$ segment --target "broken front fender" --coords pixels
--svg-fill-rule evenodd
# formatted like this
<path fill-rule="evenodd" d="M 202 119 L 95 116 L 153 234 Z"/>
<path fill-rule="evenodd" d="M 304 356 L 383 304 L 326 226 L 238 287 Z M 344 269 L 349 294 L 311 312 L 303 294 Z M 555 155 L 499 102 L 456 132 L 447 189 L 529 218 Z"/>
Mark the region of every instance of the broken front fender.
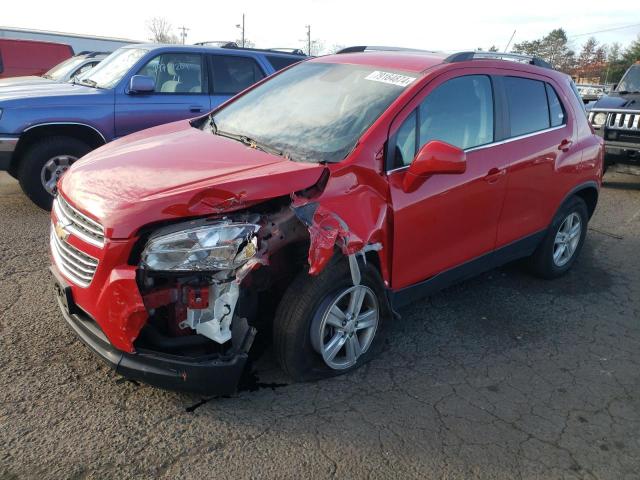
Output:
<path fill-rule="evenodd" d="M 388 185 L 382 177 L 369 169 L 353 165 L 346 165 L 329 173 L 325 188 L 315 196 L 311 197 L 294 193 L 292 207 L 300 220 L 307 226 L 310 237 L 310 245 L 308 257 L 310 275 L 316 275 L 324 269 L 331 259 L 337 246 L 345 256 L 361 252 L 371 245 L 377 244 L 381 273 L 385 282 L 389 282 L 388 247 L 391 243 L 389 221 Z"/>

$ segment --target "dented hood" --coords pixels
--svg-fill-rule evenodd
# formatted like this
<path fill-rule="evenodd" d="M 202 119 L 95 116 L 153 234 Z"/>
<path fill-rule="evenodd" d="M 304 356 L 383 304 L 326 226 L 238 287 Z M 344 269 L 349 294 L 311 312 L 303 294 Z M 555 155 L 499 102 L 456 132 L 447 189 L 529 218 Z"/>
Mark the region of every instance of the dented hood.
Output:
<path fill-rule="evenodd" d="M 239 142 L 192 127 L 188 121 L 181 121 L 140 132 L 111 143 L 92 152 L 76 163 L 63 177 L 59 186 L 61 192 L 76 208 L 103 224 L 107 238 L 128 238 L 144 225 L 156 222 L 237 210 L 271 198 L 286 195 L 313 185 L 320 177 L 323 167 L 316 164 L 295 162 L 251 148 Z"/>

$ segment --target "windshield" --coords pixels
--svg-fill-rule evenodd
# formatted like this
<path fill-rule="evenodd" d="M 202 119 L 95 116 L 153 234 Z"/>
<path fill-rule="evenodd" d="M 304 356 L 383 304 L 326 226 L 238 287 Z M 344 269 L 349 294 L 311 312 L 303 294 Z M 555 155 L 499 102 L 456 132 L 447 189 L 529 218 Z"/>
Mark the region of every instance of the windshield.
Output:
<path fill-rule="evenodd" d="M 62 80 L 78 66 L 84 61 L 84 57 L 72 57 L 55 66 L 45 73 L 43 77 L 53 80 L 60 81 Z"/>
<path fill-rule="evenodd" d="M 136 48 L 120 48 L 99 63 L 96 67 L 92 69 L 80 78 L 78 82 L 99 88 L 111 88 L 115 86 L 137 61 L 147 53 L 147 50 Z"/>
<path fill-rule="evenodd" d="M 300 64 L 278 75 L 239 98 L 214 115 L 212 124 L 219 134 L 241 137 L 276 150 L 296 161 L 313 162 L 339 162 L 348 155 L 364 132 L 416 77 L 412 75 L 398 72 L 380 71 L 366 66 L 312 62 Z"/>
<path fill-rule="evenodd" d="M 634 65 L 628 69 L 619 84 L 616 90 L 618 92 L 640 92 L 640 65 Z"/>

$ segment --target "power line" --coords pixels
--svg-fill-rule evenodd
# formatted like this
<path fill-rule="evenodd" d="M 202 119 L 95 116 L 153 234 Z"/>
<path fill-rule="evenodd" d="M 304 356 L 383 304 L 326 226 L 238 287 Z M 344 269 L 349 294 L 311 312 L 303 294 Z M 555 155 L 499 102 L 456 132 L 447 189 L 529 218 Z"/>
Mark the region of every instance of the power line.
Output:
<path fill-rule="evenodd" d="M 618 30 L 640 26 L 640 23 L 637 23 L 637 24 L 615 27 L 610 28 L 591 32 L 574 35 L 569 36 L 568 38 L 574 38 L 583 36 L 592 35 L 597 33 L 601 33 L 606 32 Z"/>

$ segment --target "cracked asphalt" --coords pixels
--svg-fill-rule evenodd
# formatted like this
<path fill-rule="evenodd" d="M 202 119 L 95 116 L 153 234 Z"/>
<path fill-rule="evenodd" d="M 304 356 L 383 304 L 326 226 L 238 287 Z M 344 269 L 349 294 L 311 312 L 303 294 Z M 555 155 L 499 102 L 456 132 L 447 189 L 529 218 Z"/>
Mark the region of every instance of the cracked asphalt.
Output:
<path fill-rule="evenodd" d="M 256 363 L 257 383 L 234 397 L 211 399 L 159 390 L 118 378 L 80 343 L 58 314 L 49 280 L 47 247 L 48 215 L 27 201 L 14 180 L 0 173 L 0 478 L 276 478 L 593 479 L 640 479 L 640 177 L 609 172 L 582 256 L 568 276 L 551 282 L 531 278 L 514 264 L 495 270 L 403 309 L 402 318 L 391 326 L 388 345 L 382 355 L 355 373 L 318 383 L 281 385 L 286 382 L 268 350 Z"/>

